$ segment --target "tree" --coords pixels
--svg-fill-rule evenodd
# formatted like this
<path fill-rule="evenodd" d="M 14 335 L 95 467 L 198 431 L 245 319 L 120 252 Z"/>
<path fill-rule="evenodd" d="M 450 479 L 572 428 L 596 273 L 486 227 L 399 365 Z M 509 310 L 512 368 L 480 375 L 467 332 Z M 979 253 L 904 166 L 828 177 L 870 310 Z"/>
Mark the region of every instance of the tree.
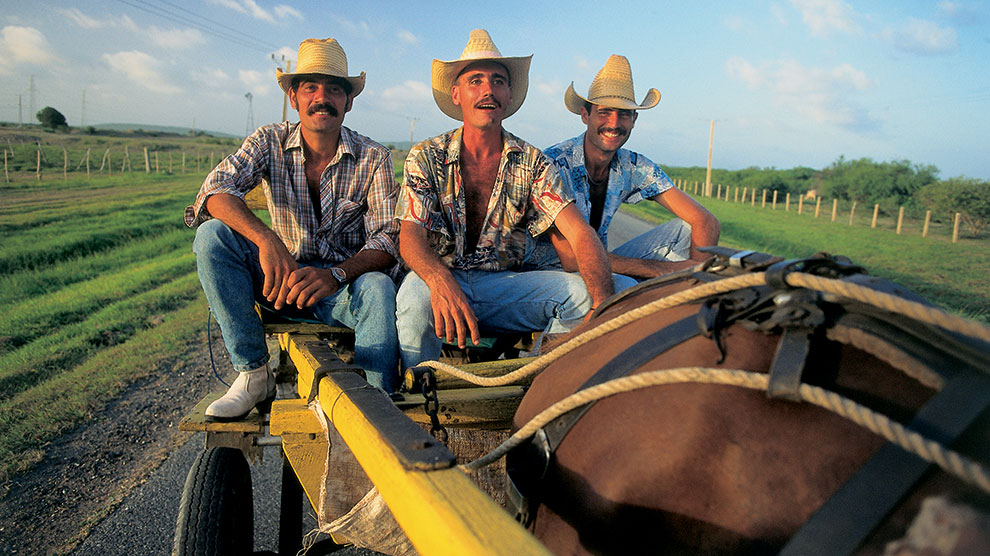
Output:
<path fill-rule="evenodd" d="M 938 170 L 935 166 L 913 165 L 908 160 L 899 160 L 877 163 L 867 157 L 851 161 L 841 157 L 824 170 L 823 196 L 872 203 L 878 203 L 889 206 L 911 205 L 914 201 L 914 195 L 923 187 L 937 181 Z"/>
<path fill-rule="evenodd" d="M 919 198 L 923 204 L 934 212 L 949 214 L 960 213 L 963 221 L 975 237 L 990 224 L 990 182 L 972 178 L 958 177 L 928 185 L 919 192 Z"/>
<path fill-rule="evenodd" d="M 54 130 L 67 127 L 67 124 L 65 116 L 57 110 L 49 106 L 47 106 L 36 114 L 36 116 L 43 128 L 48 128 Z"/>

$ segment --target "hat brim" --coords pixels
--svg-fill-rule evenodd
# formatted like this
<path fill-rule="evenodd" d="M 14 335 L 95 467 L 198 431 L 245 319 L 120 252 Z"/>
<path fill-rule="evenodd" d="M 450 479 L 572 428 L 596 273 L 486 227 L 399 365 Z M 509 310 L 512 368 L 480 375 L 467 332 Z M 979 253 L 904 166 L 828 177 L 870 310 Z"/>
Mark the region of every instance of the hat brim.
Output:
<path fill-rule="evenodd" d="M 456 120 L 463 121 L 463 114 L 460 106 L 454 104 L 451 97 L 451 90 L 458 75 L 470 64 L 489 61 L 505 66 L 509 73 L 511 100 L 505 111 L 504 118 L 508 118 L 520 108 L 524 101 L 528 90 L 528 76 L 532 55 L 522 57 L 508 57 L 484 58 L 449 61 L 433 60 L 431 70 L 433 95 L 437 105 L 443 113 Z"/>
<path fill-rule="evenodd" d="M 345 76 L 320 73 L 307 72 L 287 73 L 283 72 L 280 68 L 276 68 L 276 78 L 279 85 L 287 95 L 291 87 L 291 81 L 295 76 L 304 75 L 325 75 L 329 77 L 335 77 L 343 79 L 349 82 L 352 87 L 351 98 L 355 97 L 362 92 L 365 85 L 366 75 L 363 71 L 357 76 Z"/>
<path fill-rule="evenodd" d="M 642 103 L 637 105 L 634 100 L 618 97 L 601 97 L 589 101 L 575 92 L 573 81 L 565 92 L 564 98 L 565 106 L 573 113 L 580 115 L 584 106 L 585 102 L 617 109 L 638 110 L 643 110 L 655 107 L 659 102 L 661 98 L 661 94 L 657 89 L 653 88 L 649 89 Z"/>

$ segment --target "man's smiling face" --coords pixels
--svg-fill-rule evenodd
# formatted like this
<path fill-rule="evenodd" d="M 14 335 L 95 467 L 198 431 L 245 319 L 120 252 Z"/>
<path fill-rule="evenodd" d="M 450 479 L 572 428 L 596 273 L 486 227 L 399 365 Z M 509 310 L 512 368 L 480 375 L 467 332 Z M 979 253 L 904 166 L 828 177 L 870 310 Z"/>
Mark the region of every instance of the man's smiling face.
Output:
<path fill-rule="evenodd" d="M 587 126 L 586 143 L 606 154 L 616 152 L 627 141 L 634 126 L 637 116 L 637 112 L 633 110 L 619 109 L 592 104 L 590 110 L 582 108 L 581 119 Z"/>
<path fill-rule="evenodd" d="M 498 63 L 485 61 L 469 65 L 456 79 L 451 91 L 452 102 L 462 108 L 463 122 L 467 125 L 484 128 L 494 125 L 500 126 L 506 110 L 511 100 L 511 91 L 509 87 L 509 74 L 505 67 Z"/>
<path fill-rule="evenodd" d="M 345 113 L 350 110 L 352 101 L 344 85 L 336 78 L 326 76 L 315 75 L 301 77 L 297 86 L 289 89 L 289 97 L 292 107 L 299 112 L 300 121 L 304 129 L 314 132 L 322 132 L 333 131 L 342 125 Z"/>

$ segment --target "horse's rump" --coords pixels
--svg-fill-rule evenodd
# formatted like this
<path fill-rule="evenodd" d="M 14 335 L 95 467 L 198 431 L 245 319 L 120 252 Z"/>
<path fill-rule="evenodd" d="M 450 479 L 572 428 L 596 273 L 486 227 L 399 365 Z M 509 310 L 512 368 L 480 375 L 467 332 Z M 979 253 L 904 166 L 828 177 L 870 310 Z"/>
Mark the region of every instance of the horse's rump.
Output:
<path fill-rule="evenodd" d="M 775 553 L 884 445 L 884 439 L 846 418 L 808 403 L 768 398 L 767 393 L 728 385 L 686 382 L 631 391 L 596 401 L 579 419 L 562 419 L 545 428 L 543 439 L 511 454 L 512 477 L 532 502 L 533 531 L 556 553 Z M 803 289 L 783 287 L 786 271 L 771 277 L 772 286 L 754 286 L 666 309 L 628 323 L 563 354 L 535 379 L 515 418 L 517 428 L 561 398 L 586 386 L 620 376 L 688 366 L 770 373 L 780 396 L 793 396 L 797 390 L 789 382 L 796 371 L 802 382 L 831 391 L 874 409 L 900 423 L 908 423 L 947 381 L 987 360 L 986 345 L 853 302 Z M 703 283 L 722 280 L 726 276 L 700 271 L 683 280 L 656 287 L 648 285 L 610 305 L 575 334 Z M 912 298 L 913 294 L 859 274 L 858 269 L 823 258 L 790 267 L 865 284 Z M 916 492 L 963 490 L 956 480 L 929 473 L 936 485 Z M 875 543 L 899 537 L 906 523 L 877 530 Z M 975 427 L 964 441 L 987 447 L 986 426 Z M 779 259 L 766 259 L 760 270 L 780 268 Z M 987 385 L 982 368 L 975 383 Z M 533 469 L 546 465 L 545 476 Z"/>

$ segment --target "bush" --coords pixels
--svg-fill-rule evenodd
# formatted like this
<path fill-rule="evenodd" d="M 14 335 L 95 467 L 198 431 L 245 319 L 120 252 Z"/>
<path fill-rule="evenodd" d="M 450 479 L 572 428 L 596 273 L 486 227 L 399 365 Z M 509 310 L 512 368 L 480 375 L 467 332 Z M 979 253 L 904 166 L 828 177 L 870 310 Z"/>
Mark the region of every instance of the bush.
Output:
<path fill-rule="evenodd" d="M 61 129 L 67 127 L 67 124 L 65 116 L 57 110 L 49 106 L 47 106 L 36 114 L 36 117 L 43 127 L 53 130 Z"/>
<path fill-rule="evenodd" d="M 919 198 L 924 205 L 934 212 L 949 213 L 959 212 L 963 221 L 969 229 L 972 235 L 976 236 L 990 224 L 990 182 L 973 178 L 957 177 L 925 186 L 919 193 Z"/>

